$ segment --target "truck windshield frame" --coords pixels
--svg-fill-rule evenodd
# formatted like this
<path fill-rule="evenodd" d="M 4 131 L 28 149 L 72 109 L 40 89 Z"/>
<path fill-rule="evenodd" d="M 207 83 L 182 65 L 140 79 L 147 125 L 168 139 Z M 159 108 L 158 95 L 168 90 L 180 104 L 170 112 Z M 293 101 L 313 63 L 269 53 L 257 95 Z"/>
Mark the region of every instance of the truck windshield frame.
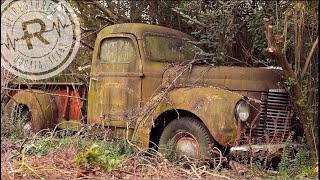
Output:
<path fill-rule="evenodd" d="M 190 42 L 190 40 L 186 39 L 179 38 L 163 34 L 151 33 L 145 33 L 143 37 L 143 40 L 145 52 L 146 56 L 152 61 L 167 62 L 173 63 L 176 62 L 180 62 L 197 59 L 205 57 L 201 54 L 203 54 L 203 50 Z"/>

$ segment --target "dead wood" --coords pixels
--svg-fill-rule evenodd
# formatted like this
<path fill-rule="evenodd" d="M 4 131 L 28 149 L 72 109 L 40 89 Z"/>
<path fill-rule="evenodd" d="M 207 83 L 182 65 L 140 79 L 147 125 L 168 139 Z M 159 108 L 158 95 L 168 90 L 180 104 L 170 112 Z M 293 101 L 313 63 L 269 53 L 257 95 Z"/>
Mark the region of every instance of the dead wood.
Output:
<path fill-rule="evenodd" d="M 263 21 L 266 29 L 265 31 L 265 35 L 268 43 L 267 52 L 275 59 L 277 64 L 281 67 L 282 67 L 285 78 L 294 78 L 295 82 L 298 82 L 298 79 L 294 71 L 291 67 L 291 66 L 288 62 L 286 55 L 282 52 L 284 45 L 283 36 L 281 35 L 275 35 L 273 39 L 272 32 L 272 25 L 270 25 L 270 22 L 268 18 L 264 18 Z M 302 89 L 300 85 L 300 83 L 296 83 L 292 85 L 291 89 L 293 94 L 291 98 L 292 98 L 294 104 L 296 109 L 296 112 L 303 126 L 305 135 L 306 136 L 306 140 L 311 152 L 311 157 L 314 162 L 317 162 L 317 152 L 316 146 L 312 132 L 312 128 L 309 122 L 307 114 L 304 107 L 301 105 L 302 95 Z"/>

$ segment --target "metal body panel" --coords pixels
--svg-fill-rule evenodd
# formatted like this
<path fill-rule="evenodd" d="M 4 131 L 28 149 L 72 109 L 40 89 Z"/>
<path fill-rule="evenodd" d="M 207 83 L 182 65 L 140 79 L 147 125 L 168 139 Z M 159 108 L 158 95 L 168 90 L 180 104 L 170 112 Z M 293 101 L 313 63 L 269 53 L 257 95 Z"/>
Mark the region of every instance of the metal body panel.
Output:
<path fill-rule="evenodd" d="M 154 33 L 165 34 L 169 36 L 173 36 L 178 38 L 182 38 L 192 40 L 194 40 L 194 38 L 184 33 L 170 28 L 154 25 L 135 23 L 127 23 L 123 24 L 118 24 L 109 26 L 103 29 L 99 32 L 98 37 L 107 37 L 105 36 L 112 33 L 115 34 L 133 34 L 138 40 L 142 39 L 143 35 L 147 32 Z"/>
<path fill-rule="evenodd" d="M 106 34 L 103 36 L 98 36 L 95 46 L 95 51 L 93 56 L 88 103 L 88 123 L 100 124 L 110 126 L 127 127 L 127 122 L 131 128 L 135 122 L 133 117 L 136 115 L 136 110 L 140 108 L 141 94 L 141 78 L 143 75 L 142 70 L 142 66 L 138 44 L 135 36 L 128 34 Z M 120 63 L 116 62 L 108 63 L 101 62 L 99 55 L 99 53 L 107 53 L 105 52 L 99 52 L 103 41 L 108 39 L 123 38 L 129 39 L 133 46 L 135 55 L 131 57 L 130 62 L 126 63 Z M 121 53 L 129 53 L 124 51 Z"/>
<path fill-rule="evenodd" d="M 279 74 L 280 72 L 276 70 L 257 68 L 233 67 L 219 66 L 221 67 L 203 66 L 193 66 L 191 70 L 183 72 L 180 78 L 176 81 L 175 85 L 188 86 L 212 86 L 219 87 L 234 91 L 262 91 L 266 92 L 270 89 L 278 89 L 279 85 L 276 83 L 281 81 Z M 174 72 L 174 69 L 167 69 L 164 75 L 162 86 L 166 87 L 171 84 L 173 79 L 175 79 L 177 75 L 181 73 L 180 71 Z"/>
<path fill-rule="evenodd" d="M 38 94 L 39 97 L 45 96 L 49 96 L 53 98 L 50 102 L 45 102 L 50 104 L 50 103 L 54 104 L 55 108 L 54 113 L 56 118 L 55 123 L 60 123 L 64 121 L 75 120 L 79 122 L 85 116 L 86 112 L 84 108 L 84 103 L 85 103 L 84 99 L 86 98 L 86 87 L 82 84 L 78 84 L 78 86 L 72 86 L 68 83 L 69 84 L 51 83 L 46 85 L 41 83 L 38 84 L 34 83 L 26 83 L 22 84 L 19 84 L 21 89 L 16 89 L 10 92 L 10 96 L 14 96 L 20 92 L 27 91 L 30 91 L 30 93 Z M 24 102 L 24 99 L 28 99 L 30 97 L 19 97 L 18 101 Z M 27 87 L 33 88 L 28 90 Z"/>
<path fill-rule="evenodd" d="M 188 111 L 197 116 L 206 126 L 215 139 L 220 144 L 226 146 L 237 138 L 238 125 L 234 115 L 234 108 L 236 104 L 242 97 L 240 94 L 238 94 L 219 89 L 211 88 L 199 88 L 180 88 L 170 91 L 164 98 L 160 95 L 157 96 L 148 103 L 145 107 L 147 112 L 149 107 L 154 107 L 153 111 L 147 113 L 138 119 L 135 129 L 133 140 L 140 142 L 142 142 L 142 148 L 148 148 L 150 130 L 155 120 L 161 113 L 174 109 L 180 109 Z"/>

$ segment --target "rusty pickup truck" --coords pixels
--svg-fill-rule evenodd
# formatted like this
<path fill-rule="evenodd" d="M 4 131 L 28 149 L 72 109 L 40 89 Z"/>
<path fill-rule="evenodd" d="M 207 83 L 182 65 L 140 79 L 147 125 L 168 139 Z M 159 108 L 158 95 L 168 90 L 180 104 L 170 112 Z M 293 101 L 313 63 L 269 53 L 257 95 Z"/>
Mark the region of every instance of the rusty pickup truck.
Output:
<path fill-rule="evenodd" d="M 281 149 L 288 140 L 294 141 L 302 134 L 301 125 L 294 114 L 293 106 L 287 93 L 279 86 L 281 70 L 274 68 L 233 67 L 215 66 L 209 63 L 203 63 L 201 54 L 202 50 L 192 43 L 194 38 L 182 32 L 169 28 L 144 24 L 128 23 L 114 25 L 106 27 L 99 32 L 94 47 L 89 87 L 81 83 L 64 83 L 44 82 L 19 84 L 19 88 L 10 91 L 10 99 L 5 107 L 7 114 L 20 114 L 15 112 L 21 110 L 20 116 L 25 116 L 24 128 L 35 132 L 48 128 L 75 128 L 74 124 L 81 127 L 87 124 L 101 126 L 110 130 L 110 136 L 124 136 L 142 149 L 154 148 L 164 153 L 168 143 L 172 142 L 177 153 L 196 157 L 213 157 L 218 149 L 222 152 L 234 154 L 262 153 L 275 154 Z"/>

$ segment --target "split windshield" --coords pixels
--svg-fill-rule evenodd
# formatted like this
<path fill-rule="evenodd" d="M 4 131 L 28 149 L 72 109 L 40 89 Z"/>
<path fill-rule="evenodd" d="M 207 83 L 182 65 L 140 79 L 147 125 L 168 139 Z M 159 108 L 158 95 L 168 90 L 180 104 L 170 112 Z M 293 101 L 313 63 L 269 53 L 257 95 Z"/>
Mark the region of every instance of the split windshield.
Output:
<path fill-rule="evenodd" d="M 154 61 L 175 62 L 179 62 L 189 60 L 198 59 L 204 57 L 200 55 L 204 52 L 198 47 L 186 40 L 170 37 L 155 35 L 147 35 L 144 40 L 146 45 L 146 53 L 150 60 Z"/>

